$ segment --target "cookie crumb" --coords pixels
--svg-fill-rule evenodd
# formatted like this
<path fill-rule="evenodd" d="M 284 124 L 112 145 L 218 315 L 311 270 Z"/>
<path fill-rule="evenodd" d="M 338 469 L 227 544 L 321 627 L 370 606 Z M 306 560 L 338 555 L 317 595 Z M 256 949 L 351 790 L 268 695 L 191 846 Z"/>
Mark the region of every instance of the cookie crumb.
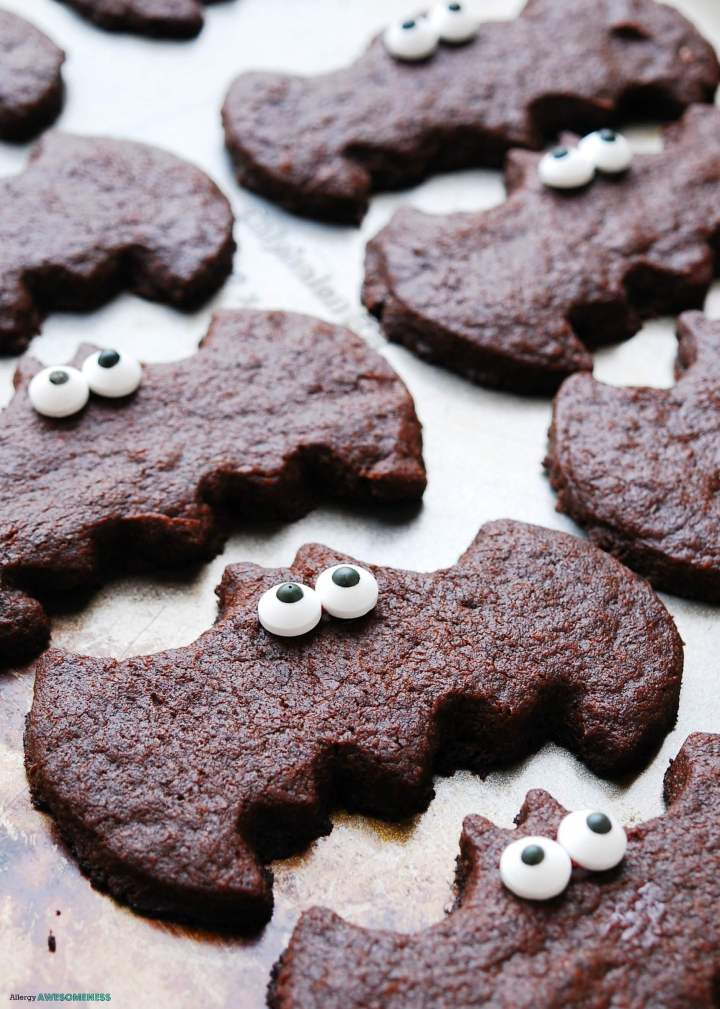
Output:
<path fill-rule="evenodd" d="M 56 939 L 51 929 L 48 936 L 48 949 L 50 953 L 55 953 L 57 946 Z"/>

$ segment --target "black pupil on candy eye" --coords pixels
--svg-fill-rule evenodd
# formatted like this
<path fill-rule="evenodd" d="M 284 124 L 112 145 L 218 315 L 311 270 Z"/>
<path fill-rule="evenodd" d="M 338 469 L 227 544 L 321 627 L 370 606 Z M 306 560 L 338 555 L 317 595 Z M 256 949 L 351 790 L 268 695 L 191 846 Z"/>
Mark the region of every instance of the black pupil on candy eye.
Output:
<path fill-rule="evenodd" d="M 303 597 L 303 592 L 300 586 L 294 583 L 286 583 L 277 588 L 276 596 L 279 601 L 286 603 L 294 603 L 300 601 Z"/>
<path fill-rule="evenodd" d="M 411 19 L 406 21 L 402 23 L 402 28 L 405 30 L 412 30 L 416 25 L 416 21 Z"/>
<path fill-rule="evenodd" d="M 461 9 L 461 4 L 459 3 L 452 3 L 448 4 L 448 10 L 449 10 L 453 12 L 459 12 Z"/>
<path fill-rule="evenodd" d="M 600 131 L 600 136 L 603 141 L 608 142 L 614 142 L 616 139 L 616 134 L 613 130 L 605 128 Z"/>
<path fill-rule="evenodd" d="M 556 147 L 552 152 L 552 156 L 557 159 L 561 159 L 567 157 L 569 153 L 567 147 Z"/>
<path fill-rule="evenodd" d="M 338 586 L 346 588 L 352 587 L 358 584 L 360 580 L 360 576 L 357 570 L 349 566 L 343 566 L 336 569 L 332 575 L 332 581 Z"/>
<path fill-rule="evenodd" d="M 58 386 L 67 383 L 69 380 L 69 376 L 67 372 L 62 370 L 55 370 L 49 376 L 49 382 L 54 385 Z"/>
<path fill-rule="evenodd" d="M 118 352 L 114 350 L 102 350 L 98 356 L 98 364 L 104 368 L 112 368 L 119 362 L 120 356 Z"/>
<path fill-rule="evenodd" d="M 521 859 L 523 863 L 532 866 L 540 864 L 544 860 L 545 856 L 544 850 L 541 846 L 533 844 L 527 846 L 522 850 Z"/>
<path fill-rule="evenodd" d="M 598 834 L 606 834 L 610 832 L 612 828 L 611 820 L 603 813 L 596 812 L 587 815 L 586 822 L 590 830 Z"/>

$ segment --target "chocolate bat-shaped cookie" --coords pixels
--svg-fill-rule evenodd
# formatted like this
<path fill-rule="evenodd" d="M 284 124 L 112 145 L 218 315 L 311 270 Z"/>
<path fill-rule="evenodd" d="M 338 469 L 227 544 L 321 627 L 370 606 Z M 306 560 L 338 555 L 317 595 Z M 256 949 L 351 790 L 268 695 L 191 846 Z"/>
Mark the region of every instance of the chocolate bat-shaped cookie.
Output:
<path fill-rule="evenodd" d="M 598 382 L 590 375 L 576 375 L 565 381 L 555 400 L 547 463 L 551 482 L 558 494 L 558 509 L 567 513 L 587 529 L 590 539 L 648 577 L 658 588 L 715 602 L 720 601 L 720 446 L 717 432 L 720 425 L 720 325 L 695 312 L 681 316 L 678 330 L 677 383 L 672 389 L 611 387 Z"/>
<path fill-rule="evenodd" d="M 204 21 L 204 6 L 216 0 L 59 0 L 105 30 L 130 32 L 157 38 L 192 38 L 201 31 Z"/>
<path fill-rule="evenodd" d="M 505 203 L 486 212 L 431 216 L 409 208 L 400 210 L 368 246 L 363 300 L 392 340 L 479 383 L 533 393 L 552 392 L 568 374 L 593 368 L 589 347 L 630 337 L 644 318 L 700 306 L 715 273 L 715 241 L 720 222 L 720 109 L 696 105 L 665 131 L 663 152 L 636 156 L 629 170 L 618 177 L 599 174 L 591 185 L 578 190 L 554 190 L 540 182 L 537 155 L 520 151 L 510 153 L 507 169 L 509 196 Z"/>
<path fill-rule="evenodd" d="M 31 138 L 56 119 L 62 106 L 63 88 L 61 69 L 65 56 L 62 50 L 34 25 L 12 13 L 0 9 L 0 138 L 12 141 L 22 141 Z"/>
<path fill-rule="evenodd" d="M 500 166 L 509 147 L 541 148 L 544 138 L 563 128 L 586 132 L 642 109 L 643 117 L 676 115 L 690 103 L 710 101 L 720 80 L 720 71 L 713 49 L 677 11 L 654 0 L 598 0 L 579 4 L 574 0 L 530 0 L 516 20 L 482 23 L 475 37 L 461 46 L 442 43 L 434 54 L 424 61 L 404 62 L 393 57 L 379 36 L 351 67 L 312 78 L 265 72 L 241 74 L 230 88 L 222 111 L 226 140 L 240 183 L 299 214 L 357 224 L 365 213 L 370 192 L 412 185 L 434 172 L 473 166 Z"/>
<path fill-rule="evenodd" d="M 164 151 L 134 142 L 50 133 L 36 146 L 23 173 L 0 180 L 0 287 L 0 353 L 16 353 L 24 349 L 46 314 L 56 309 L 82 310 L 95 308 L 122 289 L 178 307 L 192 307 L 214 292 L 231 272 L 234 248 L 232 211 L 224 195 L 204 172 Z"/>
<path fill-rule="evenodd" d="M 720 735 L 691 734 L 665 775 L 666 814 L 628 829 L 626 857 L 612 870 L 592 873 L 576 867 L 566 891 L 551 901 L 539 902 L 521 899 L 502 886 L 498 867 L 503 849 L 520 836 L 554 837 L 566 811 L 545 790 L 530 791 L 517 819 L 517 830 L 502 830 L 481 816 L 466 817 L 461 834 L 457 878 L 459 894 L 455 908 L 443 922 L 411 936 L 369 930 L 349 924 L 330 911 L 315 908 L 303 914 L 274 973 L 268 1000 L 272 1009 L 487 1009 L 583 1009 L 620 1006 L 631 1009 L 716 1009 L 720 971 L 720 850 L 716 833 L 720 810 Z"/>
<path fill-rule="evenodd" d="M 42 367 L 30 357 L 23 360 L 16 375 L 16 392 L 0 423 L 4 480 L 0 484 L 0 581 L 39 595 L 97 584 L 120 564 L 134 563 L 155 569 L 206 560 L 220 549 L 225 525 L 219 522 L 220 511 L 242 517 L 296 519 L 324 497 L 377 503 L 420 500 L 425 486 L 420 427 L 408 390 L 387 363 L 352 332 L 303 316 L 279 312 L 224 311 L 217 314 L 197 354 L 175 363 L 145 366 L 140 386 L 132 395 L 111 399 L 92 395 L 84 409 L 61 419 L 39 415 L 33 407 L 28 384 Z M 73 382 L 52 387 L 53 373 L 44 372 L 36 396 L 71 389 Z M 81 348 L 74 363 L 79 367 L 94 348 Z"/>
<path fill-rule="evenodd" d="M 330 566 L 348 564 L 346 558 L 320 545 L 302 547 L 289 571 L 268 570 L 248 563 L 227 567 L 219 589 L 220 611 L 216 625 L 187 647 L 118 662 L 49 650 L 39 661 L 26 738 L 27 770 L 35 802 L 50 811 L 69 846 L 94 883 L 144 913 L 251 927 L 261 926 L 272 911 L 271 877 L 262 864 L 295 851 L 330 830 L 329 813 L 335 805 L 396 820 L 424 809 L 432 796 L 432 774 L 465 766 L 481 772 L 519 759 L 550 738 L 565 746 L 602 775 L 637 768 L 674 723 L 681 677 L 682 645 L 670 616 L 648 585 L 608 555 L 573 536 L 508 521 L 486 524 L 457 565 L 429 574 L 375 567 L 379 596 L 375 609 L 355 621 L 325 616 L 311 633 L 292 638 L 273 636 L 259 622 L 259 599 L 280 580 L 311 587 Z"/>

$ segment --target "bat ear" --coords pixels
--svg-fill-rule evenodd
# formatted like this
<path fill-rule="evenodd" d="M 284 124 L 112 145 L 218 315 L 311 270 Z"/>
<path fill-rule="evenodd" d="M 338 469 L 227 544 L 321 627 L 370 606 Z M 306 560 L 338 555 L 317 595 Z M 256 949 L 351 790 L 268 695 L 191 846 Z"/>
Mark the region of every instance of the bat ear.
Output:
<path fill-rule="evenodd" d="M 541 789 L 533 789 L 527 793 L 525 800 L 519 812 L 515 818 L 516 825 L 531 833 L 536 834 L 553 836 L 558 824 L 567 812 L 562 805 L 558 802 L 547 792 Z"/>
<path fill-rule="evenodd" d="M 675 376 L 677 381 L 692 369 L 697 369 L 698 364 L 703 375 L 720 371 L 720 324 L 710 320 L 700 311 L 685 312 L 679 317 L 677 328 L 678 349 L 675 367 Z"/>
<path fill-rule="evenodd" d="M 664 780 L 664 797 L 669 810 L 678 805 L 705 810 L 709 819 L 716 819 L 720 813 L 720 734 L 696 733 L 689 736 L 675 758 L 671 761 Z"/>
<path fill-rule="evenodd" d="M 26 387 L 34 376 L 46 366 L 31 354 L 25 354 L 19 361 L 14 373 L 13 380 L 13 385 L 16 391 Z"/>
<path fill-rule="evenodd" d="M 308 571 L 316 574 L 328 567 L 341 562 L 342 555 L 321 544 L 312 543 L 301 546 L 298 550 L 292 564 L 293 568 L 304 572 Z"/>
<path fill-rule="evenodd" d="M 520 149 L 511 149 L 507 155 L 504 167 L 504 182 L 508 196 L 517 191 L 529 186 L 537 180 L 538 163 L 541 156 L 536 153 Z"/>

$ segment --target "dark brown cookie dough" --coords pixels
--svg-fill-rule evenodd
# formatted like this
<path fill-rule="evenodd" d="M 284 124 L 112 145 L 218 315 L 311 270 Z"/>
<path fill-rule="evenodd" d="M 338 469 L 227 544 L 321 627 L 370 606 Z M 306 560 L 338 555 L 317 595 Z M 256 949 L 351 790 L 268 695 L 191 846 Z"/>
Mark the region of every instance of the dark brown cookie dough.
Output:
<path fill-rule="evenodd" d="M 507 168 L 509 196 L 504 204 L 485 212 L 432 216 L 406 207 L 368 244 L 363 301 L 379 319 L 388 338 L 479 383 L 529 393 L 551 393 L 569 373 L 592 370 L 591 347 L 631 337 L 645 318 L 700 306 L 716 271 L 716 237 L 720 224 L 720 109 L 696 105 L 666 131 L 663 152 L 636 156 L 629 171 L 621 176 L 598 176 L 589 187 L 562 191 L 543 186 L 537 175 L 538 156 L 521 150 L 510 153 Z"/>
<path fill-rule="evenodd" d="M 715 602 L 720 601 L 720 443 L 717 432 L 720 425 L 720 325 L 695 312 L 681 316 L 678 329 L 677 384 L 670 389 L 612 387 L 596 381 L 591 375 L 575 375 L 564 383 L 555 400 L 547 462 L 551 482 L 558 494 L 558 507 L 584 526 L 593 542 L 617 555 L 663 590 Z"/>
<path fill-rule="evenodd" d="M 0 487 L 0 580 L 39 596 L 98 584 L 118 566 L 134 563 L 153 569 L 208 560 L 221 546 L 229 512 L 234 519 L 294 519 L 305 513 L 321 498 L 377 503 L 420 500 L 425 486 L 420 427 L 409 392 L 388 364 L 352 332 L 300 315 L 278 312 L 225 311 L 217 314 L 199 353 L 176 363 L 145 366 L 142 385 L 134 395 L 116 401 L 93 396 L 82 413 L 59 420 L 41 416 L 32 409 L 26 385 L 41 366 L 31 358 L 23 359 L 16 375 L 16 394 L 1 418 L 3 477 Z M 75 365 L 90 355 L 87 346 L 78 352 Z"/>
<path fill-rule="evenodd" d="M 49 622 L 41 604 L 20 591 L 0 585 L 0 668 L 21 663 L 34 657 L 47 645 L 50 635 Z"/>
<path fill-rule="evenodd" d="M 0 139 L 14 141 L 24 141 L 34 136 L 56 119 L 61 109 L 64 91 L 61 70 L 65 57 L 64 52 L 31 23 L 12 13 L 0 9 Z"/>
<path fill-rule="evenodd" d="M 77 136 L 55 132 L 46 135 L 34 150 L 23 173 L 0 180 L 0 305 L 0 353 L 13 354 L 23 350 L 46 314 L 54 310 L 83 310 L 95 308 L 122 289 L 181 308 L 197 305 L 217 289 L 231 272 L 234 248 L 232 212 L 228 201 L 208 176 L 199 169 L 162 150 L 134 142 Z"/>
<path fill-rule="evenodd" d="M 98 26 L 110 31 L 129 32 L 159 38 L 181 39 L 194 37 L 201 31 L 204 21 L 204 6 L 218 0 L 59 0 Z"/>
<path fill-rule="evenodd" d="M 517 831 L 499 829 L 480 815 L 464 819 L 457 870 L 458 896 L 455 908 L 443 922 L 411 936 L 368 930 L 349 924 L 331 912 L 316 908 L 303 914 L 275 971 L 269 994 L 271 1009 L 408 1009 L 584 1009 L 615 1006 L 642 1009 L 714 1009 L 717 1005 L 717 980 L 720 970 L 720 849 L 717 842 L 717 824 L 720 813 L 720 736 L 696 733 L 687 739 L 665 776 L 666 814 L 629 829 L 626 858 L 614 869 L 593 874 L 576 868 L 567 890 L 549 902 L 522 901 L 503 887 L 497 867 L 504 847 L 519 836 L 537 835 L 554 837 L 565 810 L 546 791 L 531 790 L 519 814 Z"/>
<path fill-rule="evenodd" d="M 35 802 L 51 812 L 68 845 L 94 883 L 144 913 L 255 928 L 266 922 L 272 907 L 271 876 L 262 864 L 302 849 L 312 838 L 330 832 L 330 810 L 336 806 L 397 820 L 424 809 L 432 796 L 432 774 L 466 766 L 480 772 L 520 759 L 549 738 L 565 746 L 602 775 L 637 768 L 674 723 L 681 678 L 682 645 L 670 616 L 648 585 L 608 555 L 573 536 L 508 521 L 486 524 L 456 566 L 428 574 L 374 567 L 380 590 L 378 606 L 364 618 L 349 622 L 324 617 L 312 633 L 296 638 L 275 638 L 259 626 L 257 606 L 263 592 L 284 579 L 312 585 L 321 571 L 348 558 L 319 545 L 303 546 L 290 570 L 270 570 L 246 563 L 228 567 L 218 590 L 220 612 L 216 625 L 188 647 L 118 662 L 49 650 L 38 662 L 34 698 L 26 733 L 27 769 Z"/>
<path fill-rule="evenodd" d="M 643 118 L 677 116 L 689 103 L 710 101 L 720 79 L 720 72 L 713 49 L 676 10 L 649 0 L 530 0 L 517 20 L 482 23 L 476 39 L 462 46 L 441 45 L 433 57 L 421 63 L 402 63 L 390 56 L 381 37 L 349 68 L 312 78 L 264 72 L 242 74 L 231 86 L 223 110 L 226 143 L 235 164 L 240 183 L 298 214 L 356 224 L 363 218 L 371 191 L 405 188 L 436 172 L 474 166 L 500 166 L 509 147 L 541 148 L 543 139 L 564 128 L 585 132 L 641 111 Z"/>

